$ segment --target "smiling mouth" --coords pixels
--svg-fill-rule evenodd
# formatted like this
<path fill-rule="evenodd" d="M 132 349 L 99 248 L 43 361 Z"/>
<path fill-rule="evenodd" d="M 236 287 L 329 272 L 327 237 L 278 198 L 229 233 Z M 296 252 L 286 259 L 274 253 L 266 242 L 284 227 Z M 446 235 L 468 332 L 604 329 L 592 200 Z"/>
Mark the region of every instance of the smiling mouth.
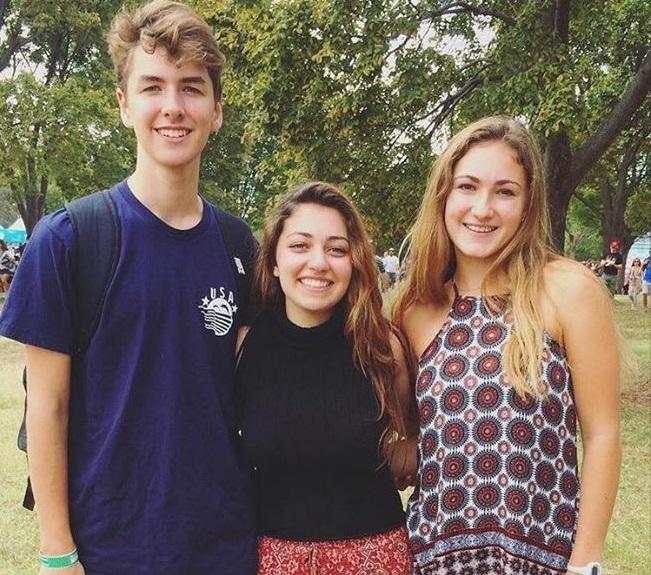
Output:
<path fill-rule="evenodd" d="M 302 278 L 298 280 L 301 284 L 311 288 L 320 288 L 318 289 L 326 288 L 333 284 L 333 282 L 328 280 L 312 278 Z"/>
<path fill-rule="evenodd" d="M 498 229 L 498 226 L 494 226 L 480 225 L 463 223 L 464 227 L 476 233 L 489 233 L 494 231 Z"/>
<path fill-rule="evenodd" d="M 160 128 L 155 130 L 158 134 L 163 136 L 167 138 L 178 139 L 182 138 L 188 135 L 192 131 L 188 129 L 174 129 Z"/>

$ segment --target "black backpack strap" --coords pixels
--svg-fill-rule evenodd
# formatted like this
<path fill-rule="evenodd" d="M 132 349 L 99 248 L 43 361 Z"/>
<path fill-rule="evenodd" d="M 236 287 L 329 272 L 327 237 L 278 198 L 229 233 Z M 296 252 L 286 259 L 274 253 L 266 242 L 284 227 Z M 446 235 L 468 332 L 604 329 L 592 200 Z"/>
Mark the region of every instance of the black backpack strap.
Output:
<path fill-rule="evenodd" d="M 120 246 L 120 227 L 115 204 L 107 189 L 72 201 L 65 205 L 75 233 L 75 245 L 73 255 L 72 272 L 75 307 L 73 356 L 85 352 L 97 326 L 108 287 L 116 267 Z M 27 451 L 26 417 L 27 399 L 26 393 L 25 404 L 25 412 L 17 440 L 19 449 Z M 23 502 L 25 508 L 32 510 L 35 505 L 29 477 Z M 26 370 L 23 370 L 23 383 L 26 392 Z"/>
<path fill-rule="evenodd" d="M 240 307 L 238 323 L 242 325 L 250 322 L 251 308 L 250 301 L 251 287 L 255 263 L 259 247 L 247 224 L 242 220 L 228 213 L 219 207 L 211 204 L 225 244 L 236 285 Z"/>
<path fill-rule="evenodd" d="M 114 273 L 119 254 L 120 244 L 120 229 L 116 206 L 107 189 L 72 201 L 65 205 L 75 232 L 75 252 L 73 256 L 73 281 L 76 300 L 74 355 L 84 352 L 88 346 L 97 326 L 109 283 Z"/>

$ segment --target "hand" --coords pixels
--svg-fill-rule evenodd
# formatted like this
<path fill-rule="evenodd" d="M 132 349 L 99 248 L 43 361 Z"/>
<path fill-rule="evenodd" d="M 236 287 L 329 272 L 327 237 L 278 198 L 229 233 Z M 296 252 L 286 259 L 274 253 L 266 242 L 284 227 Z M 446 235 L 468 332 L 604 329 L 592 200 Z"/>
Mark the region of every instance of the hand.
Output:
<path fill-rule="evenodd" d="M 39 575 L 85 575 L 85 571 L 83 566 L 80 562 L 70 567 L 63 569 L 58 568 L 54 569 L 43 566 L 42 565 L 39 571 Z"/>
<path fill-rule="evenodd" d="M 397 490 L 402 491 L 410 486 L 415 486 L 416 481 L 415 480 L 415 476 L 411 475 L 406 475 L 399 477 L 394 477 L 393 480 Z"/>
<path fill-rule="evenodd" d="M 389 459 L 389 466 L 391 473 L 394 478 L 399 478 L 411 476 L 415 476 L 417 469 L 417 437 L 402 439 L 395 442 L 390 446 Z"/>

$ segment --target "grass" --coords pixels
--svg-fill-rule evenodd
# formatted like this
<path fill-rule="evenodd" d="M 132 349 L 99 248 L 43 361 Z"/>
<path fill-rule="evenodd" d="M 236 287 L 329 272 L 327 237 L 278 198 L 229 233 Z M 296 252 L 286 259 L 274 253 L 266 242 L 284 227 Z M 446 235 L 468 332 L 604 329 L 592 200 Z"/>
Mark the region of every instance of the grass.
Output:
<path fill-rule="evenodd" d="M 648 573 L 651 543 L 651 408 L 651 342 L 649 338 L 651 323 L 651 311 L 645 314 L 631 309 L 627 299 L 620 295 L 615 302 L 615 313 L 624 338 L 639 361 L 639 372 L 628 376 L 623 385 L 623 432 L 624 454 L 621 485 L 607 542 L 604 561 L 609 575 L 634 575 Z M 21 507 L 26 471 L 25 455 L 17 450 L 15 440 L 22 414 L 24 397 L 20 381 L 23 359 L 20 345 L 0 337 L 0 462 L 0 574 L 5 575 L 24 575 L 37 573 L 36 555 L 38 547 L 37 527 L 34 515 Z M 0 294 L 0 304 L 4 294 Z"/>
<path fill-rule="evenodd" d="M 37 527 L 34 514 L 22 508 L 21 504 L 24 493 L 26 474 L 26 461 L 24 453 L 17 450 L 16 437 L 22 416 L 24 395 L 21 384 L 21 372 L 24 361 L 21 346 L 4 338 L 0 338 L 0 435 L 0 534 L 0 572 L 4 575 L 24 575 L 37 573 L 37 563 L 36 556 L 38 545 Z"/>

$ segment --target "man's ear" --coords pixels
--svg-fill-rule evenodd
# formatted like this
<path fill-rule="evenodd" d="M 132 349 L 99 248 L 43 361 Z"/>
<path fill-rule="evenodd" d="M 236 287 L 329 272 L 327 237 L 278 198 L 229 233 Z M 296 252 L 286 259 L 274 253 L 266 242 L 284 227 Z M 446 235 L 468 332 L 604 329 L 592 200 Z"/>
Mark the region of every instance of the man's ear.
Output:
<path fill-rule="evenodd" d="M 128 128 L 132 128 L 133 126 L 130 117 L 127 101 L 126 95 L 121 88 L 118 87 L 116 90 L 116 96 L 118 101 L 121 119 L 123 124 Z"/>
<path fill-rule="evenodd" d="M 223 114 L 221 101 L 216 102 L 212 120 L 211 131 L 215 133 L 218 132 L 222 125 L 223 118 Z"/>

